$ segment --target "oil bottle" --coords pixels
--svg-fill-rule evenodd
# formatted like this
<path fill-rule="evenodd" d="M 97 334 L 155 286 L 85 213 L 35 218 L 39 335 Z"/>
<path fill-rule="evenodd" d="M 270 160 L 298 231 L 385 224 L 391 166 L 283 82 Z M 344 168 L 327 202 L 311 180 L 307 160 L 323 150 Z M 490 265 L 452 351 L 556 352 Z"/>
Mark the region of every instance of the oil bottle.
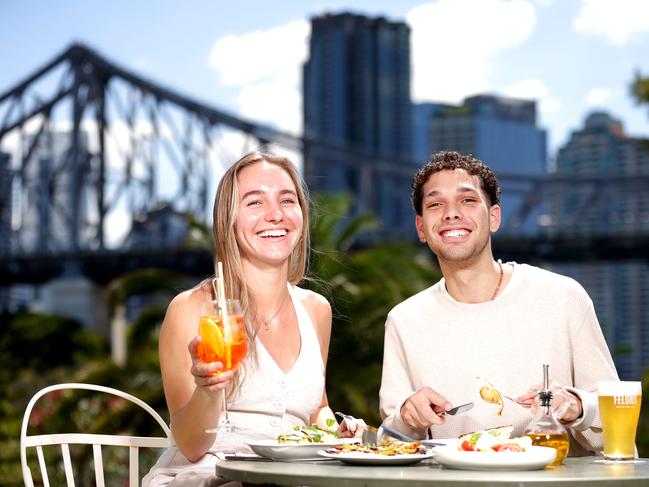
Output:
<path fill-rule="evenodd" d="M 534 417 L 527 426 L 524 431 L 524 435 L 531 438 L 533 445 L 549 447 L 556 449 L 556 456 L 554 461 L 549 465 L 554 467 L 560 465 L 568 454 L 569 446 L 569 437 L 567 431 L 564 427 L 555 417 L 553 412 L 552 403 L 553 394 L 549 387 L 549 364 L 543 364 L 543 389 L 538 392 L 539 403 L 539 407 Z"/>

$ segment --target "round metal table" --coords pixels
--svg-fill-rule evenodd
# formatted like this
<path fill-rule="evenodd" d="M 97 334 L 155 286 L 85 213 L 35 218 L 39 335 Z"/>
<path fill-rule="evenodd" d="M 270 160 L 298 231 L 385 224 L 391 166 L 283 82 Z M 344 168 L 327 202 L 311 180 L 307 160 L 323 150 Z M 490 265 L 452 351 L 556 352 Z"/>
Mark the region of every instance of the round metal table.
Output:
<path fill-rule="evenodd" d="M 511 485 L 519 487 L 558 486 L 580 484 L 584 486 L 604 485 L 649 487 L 649 459 L 636 463 L 603 463 L 596 457 L 566 458 L 563 465 L 553 469 L 526 471 L 499 471 L 489 470 L 479 471 L 457 470 L 444 468 L 430 459 L 413 466 L 354 466 L 335 461 L 309 462 L 291 462 L 227 460 L 216 465 L 216 472 L 219 477 L 251 484 L 264 484 L 319 487 L 402 486 L 414 487 L 423 486 L 480 487 Z"/>

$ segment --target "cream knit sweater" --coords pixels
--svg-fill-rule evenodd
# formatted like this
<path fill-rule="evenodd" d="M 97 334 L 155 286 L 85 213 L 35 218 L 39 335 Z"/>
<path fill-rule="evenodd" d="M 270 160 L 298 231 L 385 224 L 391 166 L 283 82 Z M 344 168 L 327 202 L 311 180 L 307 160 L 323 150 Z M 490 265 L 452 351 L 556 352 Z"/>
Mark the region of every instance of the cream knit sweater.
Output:
<path fill-rule="evenodd" d="M 446 416 L 445 424 L 431 428 L 432 438 L 454 438 L 462 434 L 491 427 L 510 424 L 514 426 L 514 435 L 519 436 L 532 418 L 530 411 L 506 399 L 502 416 L 497 415 L 497 407 L 482 400 L 478 392 L 482 384 L 478 377 L 490 382 L 502 393 L 513 397 L 542 382 L 542 364 L 548 363 L 551 378 L 581 397 L 584 412 L 581 418 L 569 425 L 572 455 L 582 455 L 602 449 L 601 424 L 597 406 L 596 385 L 599 380 L 617 380 L 617 374 L 594 311 L 592 302 L 583 288 L 574 280 L 533 266 L 510 263 L 514 268 L 510 283 L 494 301 L 476 304 L 456 302 L 446 291 L 444 279 L 396 306 L 387 316 L 380 402 L 381 415 L 394 427 L 415 436 L 416 432 L 405 425 L 398 414 L 407 397 L 426 385 L 443 395 L 455 406 L 472 400 L 476 405 L 470 412 L 456 416 Z"/>

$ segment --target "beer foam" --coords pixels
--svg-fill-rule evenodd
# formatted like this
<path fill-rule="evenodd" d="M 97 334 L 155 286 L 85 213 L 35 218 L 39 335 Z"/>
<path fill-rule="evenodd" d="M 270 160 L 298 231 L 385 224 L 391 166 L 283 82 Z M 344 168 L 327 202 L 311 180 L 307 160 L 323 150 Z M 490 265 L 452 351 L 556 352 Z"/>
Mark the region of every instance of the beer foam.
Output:
<path fill-rule="evenodd" d="M 607 381 L 598 383 L 598 394 L 604 396 L 634 396 L 642 394 L 642 389 L 641 382 L 637 381 Z"/>

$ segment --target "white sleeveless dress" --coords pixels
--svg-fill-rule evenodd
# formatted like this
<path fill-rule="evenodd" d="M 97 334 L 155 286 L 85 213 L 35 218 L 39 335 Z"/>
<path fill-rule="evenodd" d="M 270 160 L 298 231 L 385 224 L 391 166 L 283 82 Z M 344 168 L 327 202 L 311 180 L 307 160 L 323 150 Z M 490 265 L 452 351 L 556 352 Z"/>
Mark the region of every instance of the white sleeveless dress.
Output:
<path fill-rule="evenodd" d="M 283 373 L 259 339 L 255 338 L 257 361 L 248 357 L 245 361 L 245 376 L 239 392 L 228 404 L 228 417 L 233 426 L 233 432 L 219 433 L 209 452 L 198 461 L 193 463 L 186 459 L 174 445 L 165 450 L 151 470 L 143 479 L 141 487 L 220 485 L 226 482 L 214 479 L 216 463 L 220 461 L 218 455 L 222 453 L 251 451 L 245 442 L 263 439 L 275 439 L 278 435 L 290 431 L 295 425 L 307 425 L 311 415 L 321 403 L 324 387 L 324 367 L 318 339 L 312 322 L 295 289 L 289 283 L 288 288 L 297 317 L 301 341 L 298 358 L 289 372 Z"/>

